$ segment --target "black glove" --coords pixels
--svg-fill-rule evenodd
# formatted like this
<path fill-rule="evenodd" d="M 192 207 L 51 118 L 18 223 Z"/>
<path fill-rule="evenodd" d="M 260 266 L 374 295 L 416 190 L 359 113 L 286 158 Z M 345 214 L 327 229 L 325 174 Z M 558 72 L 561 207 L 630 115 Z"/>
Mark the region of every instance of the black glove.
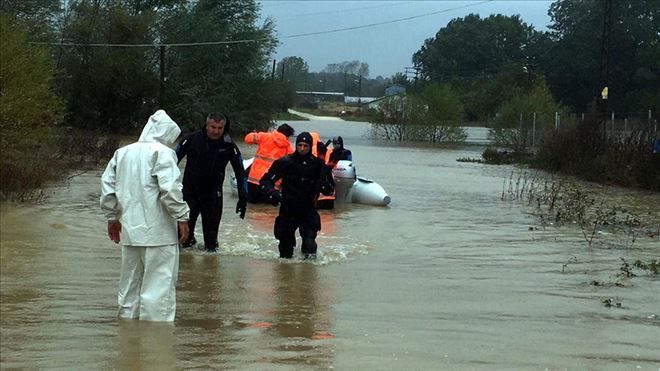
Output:
<path fill-rule="evenodd" d="M 323 183 L 320 188 L 320 193 L 322 193 L 324 195 L 329 196 L 333 194 L 334 190 L 334 186 L 333 186 L 328 182 Z"/>
<path fill-rule="evenodd" d="M 276 206 L 281 202 L 282 198 L 282 196 L 280 192 L 278 191 L 274 191 L 269 194 L 269 199 L 270 203 L 274 206 Z"/>
<path fill-rule="evenodd" d="M 237 203 L 235 212 L 238 213 L 239 213 L 239 217 L 242 219 L 244 219 L 246 212 L 247 201 L 243 198 L 239 198 L 239 200 Z"/>

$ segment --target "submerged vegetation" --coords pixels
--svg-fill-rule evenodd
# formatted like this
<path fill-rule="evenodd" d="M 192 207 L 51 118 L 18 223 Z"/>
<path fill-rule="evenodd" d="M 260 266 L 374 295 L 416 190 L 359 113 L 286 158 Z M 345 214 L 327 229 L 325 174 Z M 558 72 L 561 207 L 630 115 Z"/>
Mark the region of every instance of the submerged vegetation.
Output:
<path fill-rule="evenodd" d="M 630 252 L 640 238 L 656 240 L 660 239 L 660 222 L 657 215 L 639 215 L 621 206 L 613 205 L 603 196 L 599 196 L 573 183 L 554 178 L 545 178 L 536 173 L 521 171 L 517 174 L 512 172 L 509 178 L 504 179 L 501 197 L 502 201 L 516 201 L 526 203 L 531 209 L 542 230 L 571 226 L 579 228 L 582 240 L 578 242 L 591 249 L 597 248 L 620 249 Z M 660 259 L 642 260 L 637 258 L 632 264 L 621 257 L 622 262 L 615 275 L 615 282 L 590 281 L 591 286 L 608 287 L 612 286 L 625 287 L 625 280 L 641 275 L 657 276 L 660 265 Z M 569 272 L 571 265 L 578 264 L 578 257 L 572 256 L 561 267 L 561 273 Z M 621 301 L 615 298 L 607 298 L 601 301 L 608 307 L 622 307 Z M 538 228 L 530 227 L 532 231 Z"/>
<path fill-rule="evenodd" d="M 620 186 L 641 188 L 660 192 L 660 153 L 654 153 L 652 148 L 658 134 L 649 130 L 632 131 L 627 133 L 604 134 L 593 121 L 586 121 L 576 125 L 546 132 L 535 152 L 508 150 L 500 150 L 490 147 L 482 153 L 483 162 L 490 164 L 526 163 L 532 167 L 556 173 L 571 175 L 585 180 Z"/>

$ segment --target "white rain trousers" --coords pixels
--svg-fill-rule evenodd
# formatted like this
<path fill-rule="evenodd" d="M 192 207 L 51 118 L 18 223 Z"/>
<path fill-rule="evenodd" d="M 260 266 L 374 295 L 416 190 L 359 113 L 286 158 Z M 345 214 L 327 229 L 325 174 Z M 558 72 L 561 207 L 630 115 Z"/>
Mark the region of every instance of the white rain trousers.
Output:
<path fill-rule="evenodd" d="M 142 132 L 138 142 L 118 149 L 108 164 L 101 178 L 102 185 L 100 203 L 107 219 L 121 221 L 122 266 L 119 295 L 120 316 L 163 321 L 174 320 L 176 275 L 178 271 L 178 234 L 177 221 L 188 221 L 189 208 L 183 200 L 181 177 L 175 152 L 170 148 L 180 133 L 179 127 L 163 110 L 159 110 L 150 117 Z"/>
<path fill-rule="evenodd" d="M 118 296 L 119 318 L 130 319 L 139 318 L 140 320 L 155 321 L 174 321 L 176 309 L 176 285 L 178 272 L 179 256 L 178 244 L 155 247 L 144 247 L 122 246 L 122 255 L 121 272 Z"/>

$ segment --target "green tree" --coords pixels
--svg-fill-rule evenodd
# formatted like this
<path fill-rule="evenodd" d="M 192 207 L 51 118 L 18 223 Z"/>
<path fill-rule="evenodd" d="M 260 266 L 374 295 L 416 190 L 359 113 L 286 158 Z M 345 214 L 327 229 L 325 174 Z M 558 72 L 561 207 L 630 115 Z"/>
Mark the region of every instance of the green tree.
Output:
<path fill-rule="evenodd" d="M 186 7 L 182 7 L 171 12 L 163 23 L 161 34 L 165 43 L 197 43 L 239 40 L 257 40 L 252 42 L 189 46 L 168 48 L 166 61 L 167 78 L 165 103 L 182 123 L 191 128 L 201 125 L 208 111 L 222 111 L 231 115 L 236 130 L 270 126 L 270 116 L 280 108 L 276 98 L 281 91 L 275 91 L 270 79 L 269 58 L 278 42 L 273 35 L 273 23 L 269 19 L 261 26 L 255 26 L 259 16 L 257 3 L 252 0 L 236 0 L 222 1 L 203 0 Z"/>
<path fill-rule="evenodd" d="M 404 73 L 400 72 L 396 72 L 391 78 L 392 85 L 393 84 L 398 84 L 406 87 L 410 86 L 410 82 Z"/>
<path fill-rule="evenodd" d="M 297 90 L 303 90 L 305 85 L 305 81 L 309 72 L 309 68 L 307 63 L 303 58 L 295 56 L 284 57 L 280 62 L 277 63 L 276 70 L 276 77 L 281 80 L 290 82 L 293 88 Z"/>
<path fill-rule="evenodd" d="M 578 110 L 586 109 L 599 95 L 600 64 L 605 2 L 594 0 L 558 0 L 552 4 L 549 13 L 553 22 L 549 35 L 554 45 L 537 57 L 540 68 L 544 70 L 550 89 L 566 104 Z M 612 1 L 610 39 L 609 107 L 618 111 L 644 110 L 654 106 L 654 99 L 660 91 L 660 28 L 660 2 L 652 0 L 641 0 L 637 1 Z"/>
<path fill-rule="evenodd" d="M 55 41 L 55 30 L 58 18 L 62 12 L 60 0 L 15 0 L 13 1 L 0 1 L 0 13 L 13 19 L 13 22 L 26 32 L 31 41 L 50 42 Z"/>
<path fill-rule="evenodd" d="M 357 60 L 351 61 L 346 61 L 338 63 L 332 63 L 328 65 L 321 71 L 330 74 L 344 74 L 357 76 L 361 76 L 365 78 L 369 76 L 369 66 L 367 63 L 361 62 Z"/>
<path fill-rule="evenodd" d="M 434 84 L 427 87 L 419 94 L 401 94 L 383 99 L 379 107 L 376 121 L 372 127 L 372 135 L 385 139 L 438 142 L 463 142 L 467 136 L 464 129 L 459 126 L 462 115 L 462 108 L 460 102 L 450 87 Z"/>
<path fill-rule="evenodd" d="M 500 71 L 492 76 L 484 76 L 467 81 L 455 80 L 454 84 L 458 86 L 458 91 L 464 106 L 466 117 L 471 121 L 480 121 L 485 122 L 495 116 L 501 105 L 509 100 L 513 97 L 524 93 L 528 91 L 533 81 L 539 77 L 532 74 L 522 66 L 518 64 L 503 66 Z"/>
<path fill-rule="evenodd" d="M 447 26 L 440 29 L 435 36 L 426 40 L 420 50 L 413 55 L 413 63 L 418 67 L 422 78 L 434 82 L 445 82 L 457 79 L 469 80 L 480 76 L 496 74 L 502 67 L 514 63 L 524 65 L 528 57 L 527 49 L 534 38 L 536 31 L 521 20 L 519 16 L 492 15 L 483 19 L 478 15 L 471 14 L 463 18 L 457 18 L 450 21 Z"/>
<path fill-rule="evenodd" d="M 118 132 L 130 131 L 143 124 L 144 118 L 157 107 L 158 85 L 158 50 L 152 47 L 93 47 L 84 44 L 153 44 L 156 36 L 153 32 L 158 16 L 152 9 L 142 9 L 138 11 L 127 2 L 72 2 L 67 10 L 68 19 L 62 32 L 66 39 L 82 45 L 66 47 L 58 52 L 62 55 L 58 59 L 62 72 L 59 78 L 62 95 L 67 100 L 68 123 L 75 127 Z"/>
<path fill-rule="evenodd" d="M 0 17 L 0 28 L 2 35 L 0 42 L 0 54 L 2 58 L 0 65 L 0 143 L 2 150 L 0 161 L 0 190 L 3 194 L 7 192 L 15 192 L 36 187 L 55 176 L 57 171 L 51 162 L 54 157 L 54 139 L 52 129 L 60 119 L 61 103 L 51 90 L 53 73 L 47 52 L 44 48 L 28 45 L 26 34 L 13 25 L 7 17 Z"/>
<path fill-rule="evenodd" d="M 555 113 L 562 111 L 560 105 L 554 101 L 550 92 L 544 81 L 540 80 L 527 92 L 516 95 L 507 101 L 499 108 L 497 116 L 493 120 L 489 135 L 497 145 L 509 148 L 518 153 L 526 153 L 529 146 L 539 144 L 542 139 L 541 133 L 550 133 L 554 124 Z M 532 139 L 537 143 L 532 143 Z"/>

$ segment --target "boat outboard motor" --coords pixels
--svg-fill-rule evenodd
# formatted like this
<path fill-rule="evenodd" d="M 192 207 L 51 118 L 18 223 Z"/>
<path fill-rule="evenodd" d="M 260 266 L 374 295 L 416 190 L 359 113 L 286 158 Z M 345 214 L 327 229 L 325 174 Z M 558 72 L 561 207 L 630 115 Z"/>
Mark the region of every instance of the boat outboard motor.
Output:
<path fill-rule="evenodd" d="M 351 202 L 350 193 L 351 189 L 357 178 L 356 170 L 351 160 L 340 160 L 332 171 L 335 183 L 335 196 L 337 202 Z"/>

